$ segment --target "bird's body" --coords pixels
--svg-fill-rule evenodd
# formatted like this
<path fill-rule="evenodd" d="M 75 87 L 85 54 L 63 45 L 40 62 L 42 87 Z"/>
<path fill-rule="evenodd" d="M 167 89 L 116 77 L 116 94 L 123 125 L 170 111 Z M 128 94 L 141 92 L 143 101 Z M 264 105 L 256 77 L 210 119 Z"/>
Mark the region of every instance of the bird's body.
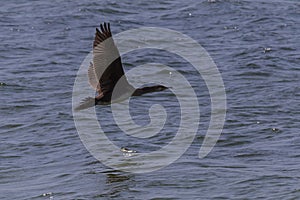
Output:
<path fill-rule="evenodd" d="M 113 41 L 109 23 L 100 24 L 100 31 L 97 27 L 93 46 L 93 62 L 91 62 L 88 71 L 89 84 L 95 89 L 98 93 L 96 97 L 90 97 L 83 99 L 80 105 L 75 110 L 80 110 L 88 108 L 97 105 L 105 105 L 121 101 L 126 99 L 132 96 L 139 96 L 147 93 L 165 90 L 167 87 L 160 85 L 153 86 L 140 88 L 136 89 L 131 85 L 128 82 L 125 76 L 119 52 Z"/>

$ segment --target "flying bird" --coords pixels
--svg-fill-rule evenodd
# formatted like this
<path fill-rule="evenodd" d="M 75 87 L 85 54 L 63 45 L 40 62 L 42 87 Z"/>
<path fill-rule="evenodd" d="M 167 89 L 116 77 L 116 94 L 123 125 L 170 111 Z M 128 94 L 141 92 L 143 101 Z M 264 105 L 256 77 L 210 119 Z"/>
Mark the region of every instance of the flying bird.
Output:
<path fill-rule="evenodd" d="M 162 91 L 168 88 L 162 85 L 151 86 L 140 88 L 135 88 L 129 84 L 124 73 L 123 69 L 120 55 L 118 50 L 113 40 L 109 22 L 104 24 L 100 24 L 100 31 L 97 27 L 96 32 L 93 44 L 93 58 L 88 70 L 88 78 L 90 86 L 95 89 L 97 93 L 96 97 L 88 97 L 82 100 L 79 106 L 74 109 L 76 110 L 80 110 L 95 106 L 96 105 L 105 105 L 120 101 L 128 98 L 131 96 L 139 96 L 146 93 Z M 118 83 L 117 87 L 114 86 Z"/>

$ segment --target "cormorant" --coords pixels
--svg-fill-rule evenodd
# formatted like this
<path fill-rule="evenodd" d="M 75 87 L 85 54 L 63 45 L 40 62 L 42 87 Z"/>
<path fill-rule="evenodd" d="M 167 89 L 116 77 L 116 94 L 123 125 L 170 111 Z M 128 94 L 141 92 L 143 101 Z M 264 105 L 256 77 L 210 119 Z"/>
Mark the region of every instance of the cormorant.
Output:
<path fill-rule="evenodd" d="M 158 85 L 140 88 L 135 89 L 132 85 L 129 84 L 125 76 L 119 52 L 113 40 L 111 32 L 109 23 L 100 24 L 100 31 L 97 27 L 95 37 L 93 44 L 93 62 L 91 62 L 88 70 L 88 74 L 89 84 L 97 91 L 98 95 L 94 98 L 88 97 L 82 100 L 79 106 L 74 109 L 76 110 L 80 110 L 88 108 L 97 105 L 101 105 L 110 104 L 120 100 L 128 98 L 131 96 L 139 96 L 147 93 L 165 90 L 168 88 L 162 85 Z M 117 88 L 115 88 L 118 81 L 120 81 Z"/>

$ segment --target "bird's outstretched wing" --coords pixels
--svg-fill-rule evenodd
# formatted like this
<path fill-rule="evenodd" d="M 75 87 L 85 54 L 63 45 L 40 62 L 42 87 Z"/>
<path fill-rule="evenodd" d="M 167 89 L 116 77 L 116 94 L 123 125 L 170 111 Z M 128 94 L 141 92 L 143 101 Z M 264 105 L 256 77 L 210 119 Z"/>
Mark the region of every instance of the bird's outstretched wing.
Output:
<path fill-rule="evenodd" d="M 121 87 L 119 87 L 115 90 L 116 98 L 120 96 L 125 93 L 134 89 L 128 82 L 124 75 L 124 71 L 122 65 L 121 59 L 117 48 L 114 43 L 110 29 L 110 23 L 100 24 L 100 31 L 97 27 L 93 46 L 93 60 L 90 64 L 88 71 L 89 84 L 99 93 L 95 98 L 89 97 L 82 100 L 80 104 L 75 110 L 80 110 L 88 108 L 93 106 L 100 102 L 101 104 L 105 104 L 111 102 L 112 98 L 112 93 L 118 81 L 121 81 Z"/>
<path fill-rule="evenodd" d="M 110 29 L 110 23 L 105 23 L 100 25 L 100 31 L 97 27 L 93 46 L 93 61 L 90 65 L 88 73 L 89 78 L 89 82 L 92 87 L 98 91 L 99 95 L 106 95 L 107 93 L 111 93 L 114 87 L 120 78 L 124 75 L 124 71 L 122 65 L 120 56 L 117 48 L 114 43 Z"/>

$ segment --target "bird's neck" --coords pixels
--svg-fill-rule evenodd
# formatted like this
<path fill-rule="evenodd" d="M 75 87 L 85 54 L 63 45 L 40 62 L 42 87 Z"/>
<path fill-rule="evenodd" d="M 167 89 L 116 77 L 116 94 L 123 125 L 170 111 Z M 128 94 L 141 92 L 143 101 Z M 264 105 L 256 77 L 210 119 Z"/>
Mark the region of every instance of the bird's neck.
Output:
<path fill-rule="evenodd" d="M 148 92 L 146 92 L 141 89 L 136 89 L 132 95 L 133 96 L 139 96 L 145 94 L 146 93 Z"/>
<path fill-rule="evenodd" d="M 154 92 L 163 90 L 161 88 L 161 86 L 151 86 L 149 87 L 145 87 L 136 89 L 132 95 L 133 96 L 139 96 L 144 94 Z"/>

